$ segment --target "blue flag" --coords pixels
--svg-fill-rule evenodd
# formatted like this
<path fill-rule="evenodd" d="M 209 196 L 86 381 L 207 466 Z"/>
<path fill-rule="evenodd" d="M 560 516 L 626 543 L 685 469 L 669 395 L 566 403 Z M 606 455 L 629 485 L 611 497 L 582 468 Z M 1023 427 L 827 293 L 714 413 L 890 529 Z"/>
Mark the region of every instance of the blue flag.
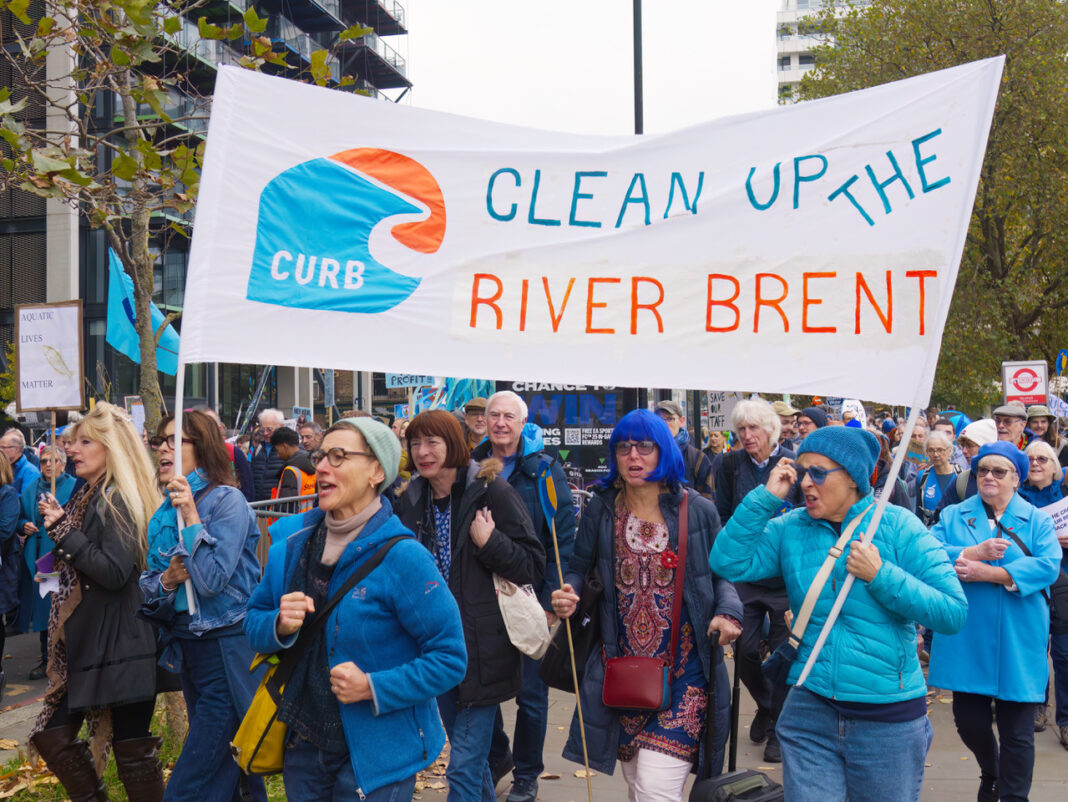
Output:
<path fill-rule="evenodd" d="M 140 346 L 135 324 L 136 318 L 133 281 L 123 268 L 116 254 L 109 248 L 109 274 L 108 307 L 106 330 L 106 343 L 140 365 Z M 158 370 L 172 376 L 176 374 L 179 345 L 179 336 L 169 324 L 161 336 L 156 353 Z M 164 320 L 164 315 L 154 303 L 150 302 L 153 331 L 157 330 Z"/>

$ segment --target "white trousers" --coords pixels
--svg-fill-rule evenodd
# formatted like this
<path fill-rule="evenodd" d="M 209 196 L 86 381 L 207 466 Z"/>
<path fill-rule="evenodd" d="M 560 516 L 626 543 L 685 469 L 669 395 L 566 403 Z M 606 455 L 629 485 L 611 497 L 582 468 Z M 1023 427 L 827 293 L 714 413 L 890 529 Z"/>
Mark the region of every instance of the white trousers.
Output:
<path fill-rule="evenodd" d="M 669 755 L 643 748 L 639 748 L 633 760 L 621 763 L 623 776 L 628 786 L 628 797 L 631 802 L 681 802 L 684 787 L 692 767 L 692 763 Z"/>

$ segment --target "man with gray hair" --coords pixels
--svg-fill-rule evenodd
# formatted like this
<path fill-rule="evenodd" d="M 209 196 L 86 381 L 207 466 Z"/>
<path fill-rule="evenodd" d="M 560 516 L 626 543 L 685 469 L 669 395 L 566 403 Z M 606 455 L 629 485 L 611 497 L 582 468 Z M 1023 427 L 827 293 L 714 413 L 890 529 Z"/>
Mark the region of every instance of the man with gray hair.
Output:
<path fill-rule="evenodd" d="M 14 476 L 13 483 L 16 493 L 21 494 L 24 487 L 34 483 L 40 475 L 40 470 L 30 462 L 24 453 L 26 442 L 24 435 L 18 428 L 13 426 L 6 431 L 0 439 L 0 450 L 11 464 Z"/>
<path fill-rule="evenodd" d="M 560 569 L 565 571 L 573 550 L 576 521 L 572 499 L 565 475 L 559 461 L 544 451 L 538 426 L 527 424 L 528 405 L 515 393 L 507 390 L 494 393 L 486 403 L 486 412 L 488 441 L 478 445 L 471 454 L 474 461 L 497 458 L 505 465 L 500 475 L 519 493 L 547 555 L 543 583 L 536 590 L 550 626 L 556 619 L 551 603 L 552 591 L 559 588 L 559 575 L 552 535 L 554 522 L 559 551 Z M 518 709 L 511 751 L 499 709 L 491 747 L 490 762 L 494 784 L 514 766 L 513 783 L 507 802 L 534 802 L 538 789 L 537 779 L 544 770 L 543 755 L 547 725 L 548 689 L 539 676 L 540 661 L 522 655 L 522 686 L 516 700 Z M 550 520 L 540 501 L 541 476 L 544 470 L 551 474 L 556 494 L 556 513 Z"/>
<path fill-rule="evenodd" d="M 741 636 L 736 643 L 736 671 L 757 704 L 757 711 L 748 734 L 754 743 L 767 742 L 763 759 L 768 762 L 781 762 L 781 751 L 775 731 L 775 724 L 785 699 L 785 689 L 769 682 L 762 673 L 760 641 L 765 617 L 770 621 L 768 647 L 772 651 L 787 638 L 788 631 L 784 616 L 789 604 L 783 577 L 773 577 L 760 581 L 734 583 L 744 607 Z M 738 401 L 731 414 L 731 425 L 743 448 L 730 452 L 717 464 L 715 472 L 716 504 L 724 525 L 746 495 L 760 485 L 765 485 L 774 466 L 784 458 L 795 459 L 796 453 L 780 444 L 781 418 L 772 405 L 762 399 Z M 783 513 L 801 502 L 799 482 L 791 490 L 784 501 Z"/>
<path fill-rule="evenodd" d="M 285 462 L 270 444 L 271 435 L 284 424 L 284 414 L 278 409 L 270 408 L 262 411 L 258 418 L 260 432 L 264 441 L 258 445 L 252 455 L 251 463 L 256 502 L 270 499 L 272 489 L 277 486 Z"/>

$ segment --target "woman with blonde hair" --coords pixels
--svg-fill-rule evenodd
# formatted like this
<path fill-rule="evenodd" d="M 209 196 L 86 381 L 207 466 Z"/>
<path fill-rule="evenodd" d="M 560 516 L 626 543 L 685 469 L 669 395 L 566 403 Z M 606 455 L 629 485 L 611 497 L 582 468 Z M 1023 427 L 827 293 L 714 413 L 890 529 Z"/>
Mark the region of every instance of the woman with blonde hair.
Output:
<path fill-rule="evenodd" d="M 73 800 L 107 800 L 106 789 L 95 768 L 88 744 L 77 737 L 83 721 L 87 721 L 90 739 L 98 746 L 110 733 L 119 777 L 131 800 L 155 802 L 162 799 L 163 783 L 158 754 L 159 741 L 149 731 L 156 691 L 156 638 L 150 625 L 136 616 L 143 598 L 137 582 L 145 566 L 147 524 L 161 501 L 155 475 L 144 446 L 125 412 L 113 405 L 99 402 L 74 428 L 69 456 L 84 484 L 62 508 L 50 493 L 40 502 L 44 526 L 55 545 L 53 552 L 59 579 L 49 621 L 48 690 L 30 740 Z"/>

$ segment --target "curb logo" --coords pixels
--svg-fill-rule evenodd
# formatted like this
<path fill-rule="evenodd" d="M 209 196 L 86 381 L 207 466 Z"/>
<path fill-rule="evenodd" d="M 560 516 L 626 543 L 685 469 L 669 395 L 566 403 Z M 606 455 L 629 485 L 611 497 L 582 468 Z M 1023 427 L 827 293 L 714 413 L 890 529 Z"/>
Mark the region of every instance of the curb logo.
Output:
<path fill-rule="evenodd" d="M 247 293 L 248 300 L 290 307 L 376 314 L 391 309 L 410 297 L 422 279 L 401 274 L 376 260 L 369 250 L 372 230 L 383 220 L 400 214 L 415 215 L 425 211 L 406 198 L 422 202 L 430 211 L 425 219 L 395 224 L 390 231 L 395 240 L 411 250 L 426 254 L 437 252 L 445 233 L 445 208 L 441 189 L 432 174 L 416 161 L 395 152 L 374 148 L 359 148 L 298 164 L 275 177 L 261 192 L 257 224 L 257 236 Z"/>

